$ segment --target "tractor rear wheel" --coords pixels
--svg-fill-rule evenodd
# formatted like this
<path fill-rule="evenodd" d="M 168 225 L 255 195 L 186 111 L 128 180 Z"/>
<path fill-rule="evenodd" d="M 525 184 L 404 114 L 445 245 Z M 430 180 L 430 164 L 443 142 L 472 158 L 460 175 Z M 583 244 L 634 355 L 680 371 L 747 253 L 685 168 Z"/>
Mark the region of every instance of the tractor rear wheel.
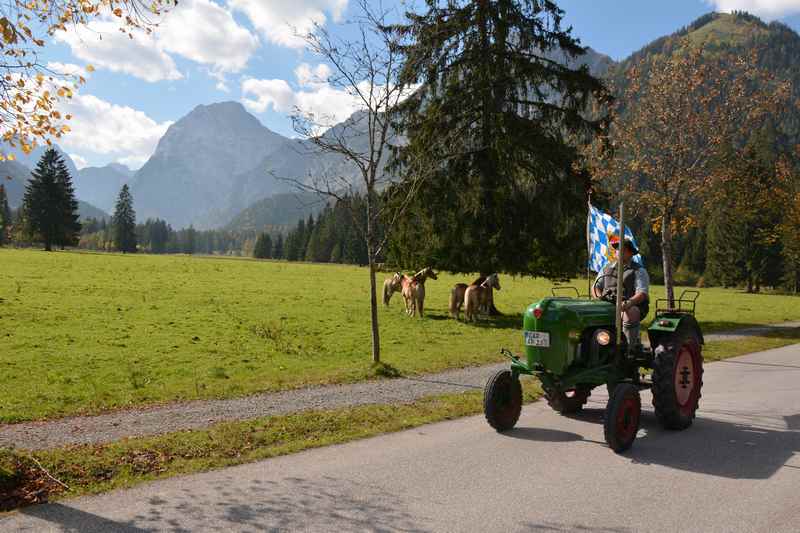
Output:
<path fill-rule="evenodd" d="M 489 425 L 499 432 L 507 431 L 514 427 L 520 416 L 522 404 L 522 389 L 519 379 L 511 374 L 511 370 L 501 370 L 491 377 L 486 384 L 484 392 L 484 414 Z"/>
<path fill-rule="evenodd" d="M 581 410 L 586 403 L 591 393 L 591 388 L 579 386 L 571 390 L 545 390 L 545 396 L 550 407 L 561 414 L 568 414 L 575 413 Z"/>
<path fill-rule="evenodd" d="M 617 385 L 608 402 L 605 413 L 604 430 L 605 439 L 610 448 L 616 453 L 620 453 L 630 448 L 635 440 L 639 427 L 641 411 L 641 401 L 638 387 L 629 383 L 623 383 Z"/>
<path fill-rule="evenodd" d="M 695 334 L 690 333 L 665 339 L 656 347 L 652 378 L 653 405 L 659 422 L 667 429 L 682 430 L 691 426 L 701 397 L 703 364 L 700 341 Z"/>

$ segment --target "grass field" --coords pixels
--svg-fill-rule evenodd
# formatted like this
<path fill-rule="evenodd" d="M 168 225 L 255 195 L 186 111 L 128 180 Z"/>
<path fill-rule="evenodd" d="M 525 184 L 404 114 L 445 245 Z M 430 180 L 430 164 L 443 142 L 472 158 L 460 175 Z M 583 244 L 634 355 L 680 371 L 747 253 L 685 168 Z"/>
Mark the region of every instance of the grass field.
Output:
<path fill-rule="evenodd" d="M 87 254 L 0 249 L 0 374 L 0 422 L 13 422 L 185 399 L 228 397 L 313 384 L 362 380 L 376 375 L 369 358 L 368 279 L 366 269 L 348 266 L 300 264 L 201 257 Z M 400 297 L 392 301 L 391 309 L 380 309 L 384 362 L 406 375 L 497 361 L 499 347 L 521 349 L 520 313 L 529 303 L 549 293 L 550 282 L 539 279 L 501 277 L 502 291 L 496 294 L 496 304 L 507 315 L 474 327 L 448 319 L 445 311 L 451 284 L 468 278 L 444 275 L 427 283 L 427 319 L 413 320 L 403 316 Z M 706 331 L 800 319 L 798 300 L 791 296 L 749 295 L 722 289 L 703 289 L 697 314 Z"/>

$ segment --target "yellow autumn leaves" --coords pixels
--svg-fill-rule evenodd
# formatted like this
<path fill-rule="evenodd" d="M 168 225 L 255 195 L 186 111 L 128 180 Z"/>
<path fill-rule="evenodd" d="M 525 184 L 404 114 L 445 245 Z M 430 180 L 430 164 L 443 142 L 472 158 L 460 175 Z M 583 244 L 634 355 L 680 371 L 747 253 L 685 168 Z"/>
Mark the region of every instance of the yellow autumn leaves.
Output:
<path fill-rule="evenodd" d="M 68 114 L 63 114 L 56 109 L 57 103 L 74 97 L 74 92 L 87 81 L 83 75 L 53 72 L 38 62 L 37 49 L 45 46 L 46 40 L 59 32 L 70 32 L 103 13 L 111 14 L 120 20 L 120 29 L 132 36 L 132 31 L 141 30 L 149 33 L 153 24 L 147 15 L 159 15 L 177 4 L 177 0 L 10 0 L 4 3 L 0 26 L 0 67 L 5 72 L 0 72 L 0 138 L 11 146 L 18 146 L 26 154 L 42 143 L 50 145 L 53 138 L 59 138 L 71 130 L 65 122 L 73 118 Z M 0 159 L 14 159 L 9 155 L 0 154 Z M 84 68 L 89 74 L 95 70 L 89 65 Z"/>

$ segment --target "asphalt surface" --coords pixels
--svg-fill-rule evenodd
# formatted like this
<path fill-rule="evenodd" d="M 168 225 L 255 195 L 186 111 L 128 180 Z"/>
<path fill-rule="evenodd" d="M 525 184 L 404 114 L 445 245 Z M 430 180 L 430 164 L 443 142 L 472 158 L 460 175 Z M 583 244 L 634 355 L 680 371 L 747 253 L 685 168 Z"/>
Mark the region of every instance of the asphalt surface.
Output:
<path fill-rule="evenodd" d="M 504 435 L 493 432 L 480 416 L 472 417 L 208 473 L 171 479 L 99 496 L 29 508 L 0 520 L 0 531 L 266 531 L 537 531 L 800 532 L 800 370 L 800 344 L 707 365 L 700 414 L 693 427 L 680 433 L 661 430 L 652 414 L 649 395 L 642 399 L 646 408 L 636 445 L 624 455 L 613 454 L 602 441 L 602 421 L 605 398 L 601 387 L 591 399 L 586 412 L 573 418 L 556 415 L 542 402 L 525 407 L 517 429 Z"/>

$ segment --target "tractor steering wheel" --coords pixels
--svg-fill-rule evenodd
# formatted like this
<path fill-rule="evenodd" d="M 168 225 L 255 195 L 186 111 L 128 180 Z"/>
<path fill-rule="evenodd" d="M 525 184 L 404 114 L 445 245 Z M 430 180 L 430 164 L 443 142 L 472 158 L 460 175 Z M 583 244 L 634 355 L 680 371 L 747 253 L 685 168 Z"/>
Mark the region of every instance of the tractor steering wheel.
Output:
<path fill-rule="evenodd" d="M 599 298 L 610 303 L 616 303 L 616 295 L 617 289 L 615 283 L 612 287 L 604 289 L 600 297 Z M 596 279 L 593 285 L 592 292 L 593 295 L 598 292 L 598 288 L 602 280 L 606 278 L 610 278 L 616 281 L 616 276 L 608 274 L 603 274 Z"/>

